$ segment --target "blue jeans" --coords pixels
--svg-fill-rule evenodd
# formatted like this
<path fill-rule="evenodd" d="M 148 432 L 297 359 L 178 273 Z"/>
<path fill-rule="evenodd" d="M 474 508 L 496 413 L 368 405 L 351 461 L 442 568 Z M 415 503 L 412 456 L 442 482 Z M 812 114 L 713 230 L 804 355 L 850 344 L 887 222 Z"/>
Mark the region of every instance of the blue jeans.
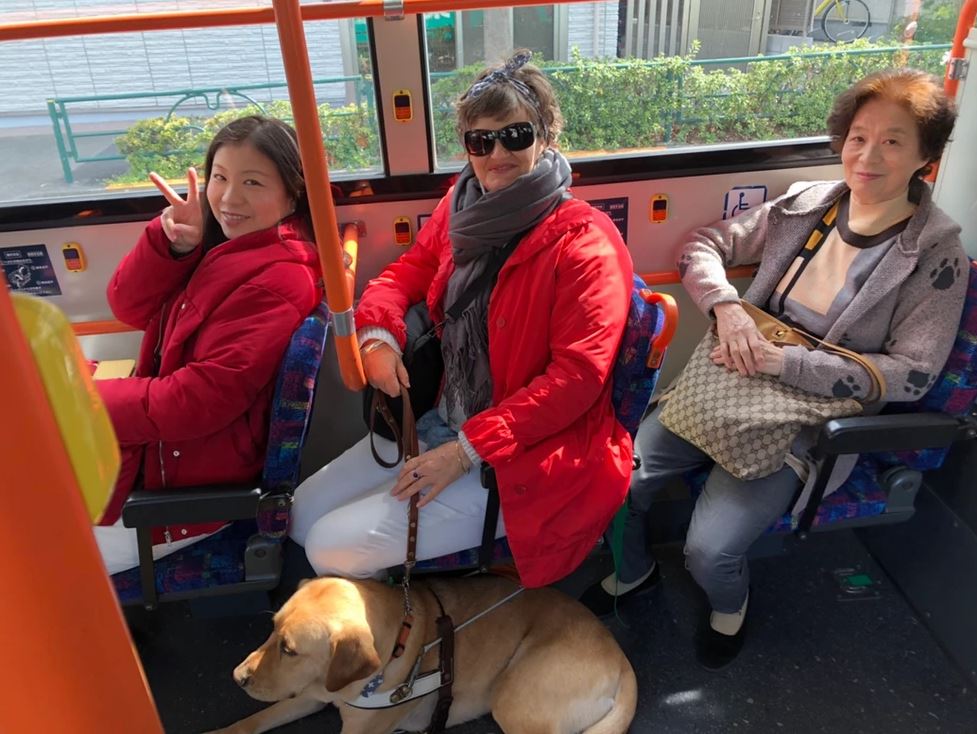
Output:
<path fill-rule="evenodd" d="M 800 486 L 800 480 L 792 469 L 786 466 L 770 476 L 753 480 L 739 480 L 715 464 L 695 505 L 685 544 L 686 567 L 708 596 L 713 611 L 732 614 L 741 608 L 748 592 L 749 572 L 745 555 L 751 545 L 787 508 Z M 621 582 L 633 582 L 647 572 L 654 562 L 647 540 L 647 516 L 655 496 L 673 477 L 713 462 L 708 456 L 693 445 L 667 430 L 659 421 L 660 406 L 642 423 L 636 439 L 636 448 L 642 464 L 633 474 L 630 489 L 629 510 L 625 527 L 623 553 L 618 573 Z"/>

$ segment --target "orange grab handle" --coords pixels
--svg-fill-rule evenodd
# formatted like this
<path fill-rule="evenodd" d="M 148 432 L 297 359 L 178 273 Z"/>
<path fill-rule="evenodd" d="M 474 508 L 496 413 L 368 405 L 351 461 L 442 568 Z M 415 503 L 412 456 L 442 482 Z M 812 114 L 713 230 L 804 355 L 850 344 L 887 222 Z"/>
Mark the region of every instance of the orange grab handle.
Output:
<path fill-rule="evenodd" d="M 359 228 L 355 223 L 350 223 L 345 225 L 343 233 L 343 246 L 346 280 L 350 301 L 351 303 L 355 295 L 355 284 L 358 253 Z"/>
<path fill-rule="evenodd" d="M 656 337 L 652 340 L 647 361 L 647 366 L 652 369 L 656 369 L 661 366 L 667 348 L 671 342 L 676 332 L 679 319 L 679 311 L 676 301 L 671 295 L 652 291 L 644 288 L 641 292 L 642 297 L 648 304 L 656 304 L 664 310 L 664 321 L 662 329 Z"/>

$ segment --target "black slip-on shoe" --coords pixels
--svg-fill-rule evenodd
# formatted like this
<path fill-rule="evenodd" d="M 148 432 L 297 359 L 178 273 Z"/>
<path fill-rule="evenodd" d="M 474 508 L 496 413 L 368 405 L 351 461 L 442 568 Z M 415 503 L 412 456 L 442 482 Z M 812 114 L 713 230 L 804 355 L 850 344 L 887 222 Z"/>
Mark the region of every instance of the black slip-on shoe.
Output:
<path fill-rule="evenodd" d="M 695 641 L 696 660 L 705 669 L 715 672 L 723 669 L 733 662 L 743 647 L 746 632 L 749 607 L 748 605 L 742 625 L 735 635 L 727 635 L 713 629 L 710 623 L 710 610 L 706 608 L 700 621 Z"/>
<path fill-rule="evenodd" d="M 619 608 L 625 601 L 635 598 L 656 587 L 661 582 L 660 566 L 656 563 L 647 579 L 636 587 L 617 596 L 607 593 L 603 587 L 601 581 L 596 582 L 581 595 L 579 601 L 599 617 L 604 617 L 613 613 L 615 608 L 615 598 Z"/>

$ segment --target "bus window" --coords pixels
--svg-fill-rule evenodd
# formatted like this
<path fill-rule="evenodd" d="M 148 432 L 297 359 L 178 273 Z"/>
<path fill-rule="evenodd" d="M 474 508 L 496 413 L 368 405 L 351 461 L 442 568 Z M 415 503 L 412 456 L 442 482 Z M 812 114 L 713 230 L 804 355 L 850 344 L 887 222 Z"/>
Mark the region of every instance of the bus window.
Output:
<path fill-rule="evenodd" d="M 146 177 L 151 169 L 178 183 L 185 179 L 188 165 L 202 165 L 204 152 L 216 129 L 235 117 L 256 112 L 292 121 L 276 27 L 270 24 L 53 38 L 0 43 L 0 159 L 9 175 L 0 178 L 0 205 L 27 201 L 102 197 L 142 191 L 157 193 Z M 383 169 L 369 52 L 358 56 L 353 20 L 305 22 L 311 68 L 331 174 L 336 178 L 376 173 Z M 3 21 L 12 22 L 88 16 L 94 13 L 73 0 L 14 0 L 12 10 L 5 5 Z M 98 15 L 128 15 L 177 9 L 177 5 L 126 0 L 104 0 L 98 4 Z M 183 0 L 178 9 L 191 12 L 224 8 L 270 7 L 272 0 Z"/>
<path fill-rule="evenodd" d="M 943 56 L 949 47 L 962 0 L 930 0 L 918 4 L 889 0 L 845 3 L 784 0 L 771 6 L 764 0 L 731 3 L 719 0 L 680 3 L 609 1 L 427 14 L 425 26 L 438 166 L 449 169 L 459 167 L 464 156 L 457 139 L 452 104 L 485 64 L 499 61 L 515 48 L 529 48 L 554 83 L 566 122 L 560 145 L 569 156 L 593 157 L 610 153 L 672 149 L 695 146 L 804 138 L 824 135 L 825 119 L 833 98 L 856 79 L 883 68 L 910 65 L 943 76 Z M 847 9 L 851 16 L 840 20 L 834 15 Z"/>

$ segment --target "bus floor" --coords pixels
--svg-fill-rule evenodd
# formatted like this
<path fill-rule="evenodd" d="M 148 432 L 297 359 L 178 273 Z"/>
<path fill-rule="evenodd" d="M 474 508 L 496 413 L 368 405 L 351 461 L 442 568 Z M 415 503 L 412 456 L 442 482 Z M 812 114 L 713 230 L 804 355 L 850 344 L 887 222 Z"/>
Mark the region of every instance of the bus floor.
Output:
<path fill-rule="evenodd" d="M 977 697 L 964 674 L 951 662 L 850 530 L 816 534 L 787 554 L 751 560 L 752 589 L 748 635 L 739 659 L 718 674 L 701 669 L 694 660 L 693 636 L 704 597 L 683 567 L 680 545 L 658 547 L 664 582 L 644 597 L 627 603 L 607 624 L 630 659 L 638 676 L 639 700 L 631 733 L 709 732 L 857 732 L 894 734 L 924 732 L 973 732 L 977 715 Z M 200 732 L 229 724 L 265 706 L 240 691 L 231 679 L 231 670 L 268 635 L 271 626 L 268 612 L 218 618 L 192 616 L 187 604 L 169 604 L 152 613 L 134 607 L 126 614 L 166 731 L 170 734 Z M 833 572 L 842 568 L 856 568 L 878 582 L 877 599 L 843 600 Z M 340 732 L 339 712 L 332 707 L 277 730 L 284 734 L 327 734 Z M 312 575 L 300 549 L 289 544 L 286 555 L 286 577 L 281 589 L 272 595 L 271 605 L 277 609 L 301 576 Z M 493 734 L 501 731 L 489 716 L 448 730 L 453 734 Z"/>

